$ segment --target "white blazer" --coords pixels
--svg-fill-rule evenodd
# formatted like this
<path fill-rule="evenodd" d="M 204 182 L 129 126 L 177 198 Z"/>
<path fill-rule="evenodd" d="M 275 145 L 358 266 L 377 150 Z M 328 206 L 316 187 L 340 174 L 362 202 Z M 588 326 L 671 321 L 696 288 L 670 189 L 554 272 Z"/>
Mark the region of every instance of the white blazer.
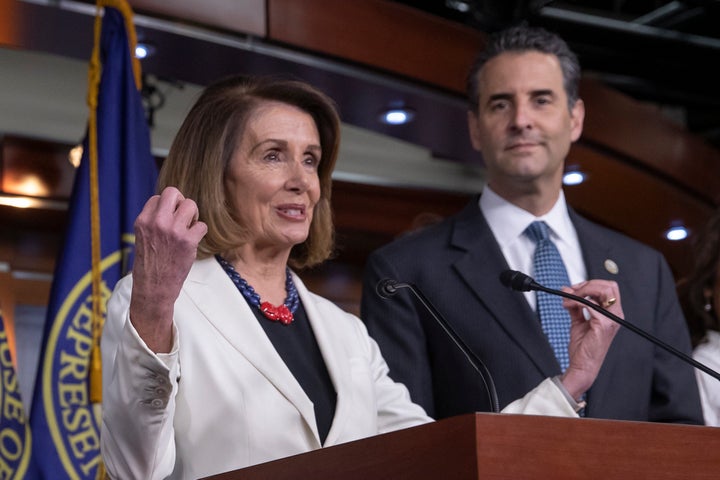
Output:
<path fill-rule="evenodd" d="M 271 343 L 244 298 L 213 257 L 194 263 L 175 305 L 173 351 L 157 355 L 148 349 L 128 319 L 132 277 L 121 279 L 110 299 L 101 345 L 103 357 L 103 419 L 101 435 L 102 456 L 111 479 L 195 479 L 321 448 L 313 405 Z M 375 342 L 369 337 L 362 321 L 308 290 L 295 274 L 294 280 L 337 395 L 336 412 L 325 445 L 333 445 L 432 421 L 418 405 L 412 403 L 406 388 L 388 378 L 388 368 Z M 560 389 L 548 378 L 525 396 L 507 406 L 502 412 L 540 415 L 577 416 Z"/>
<path fill-rule="evenodd" d="M 316 449 L 321 447 L 312 403 L 274 348 L 245 300 L 213 257 L 195 262 L 176 302 L 174 346 L 171 353 L 156 355 L 148 349 L 128 320 L 128 313 L 132 281 L 130 275 L 119 282 L 108 304 L 107 319 L 102 339 L 104 391 L 103 398 L 102 452 L 106 467 L 112 478 L 131 479 L 194 479 Z M 293 276 L 296 286 L 337 394 L 336 412 L 325 445 L 332 445 L 431 421 L 420 407 L 412 403 L 405 387 L 392 381 L 387 375 L 388 369 L 377 347 L 358 318 L 343 311 L 329 301 L 308 291 L 298 277 Z"/>

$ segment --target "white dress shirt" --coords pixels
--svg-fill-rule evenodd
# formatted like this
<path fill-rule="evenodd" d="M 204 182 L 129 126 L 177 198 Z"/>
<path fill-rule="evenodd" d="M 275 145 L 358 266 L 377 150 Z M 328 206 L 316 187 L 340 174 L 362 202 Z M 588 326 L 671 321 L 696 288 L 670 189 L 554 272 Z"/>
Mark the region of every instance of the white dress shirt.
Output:
<path fill-rule="evenodd" d="M 567 271 L 570 282 L 574 284 L 587 280 L 587 274 L 577 234 L 569 216 L 563 191 L 561 190 L 557 202 L 547 214 L 538 217 L 502 198 L 486 185 L 479 201 L 479 206 L 493 233 L 510 268 L 533 276 L 533 255 L 536 244 L 522 232 L 534 221 L 543 221 L 548 225 L 551 238 L 559 250 Z M 534 291 L 523 293 L 531 307 L 536 309 L 536 297 Z"/>

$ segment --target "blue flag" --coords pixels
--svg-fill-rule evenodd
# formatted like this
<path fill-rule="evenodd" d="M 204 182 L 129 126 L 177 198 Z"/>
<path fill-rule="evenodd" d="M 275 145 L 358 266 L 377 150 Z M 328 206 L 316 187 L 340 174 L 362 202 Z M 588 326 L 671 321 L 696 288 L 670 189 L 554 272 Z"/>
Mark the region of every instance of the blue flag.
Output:
<path fill-rule="evenodd" d="M 0 313 L 0 479 L 25 479 L 31 450 L 31 439 L 30 430 L 24 410 L 20 395 L 18 382 L 12 358 L 2 315 Z"/>
<path fill-rule="evenodd" d="M 55 269 L 31 411 L 31 425 L 33 440 L 32 464 L 33 474 L 46 479 L 95 479 L 104 472 L 100 455 L 100 425 L 99 398 L 92 398 L 91 392 L 101 393 L 100 376 L 93 378 L 92 372 L 100 372 L 99 341 L 108 298 L 117 281 L 128 272 L 132 264 L 134 247 L 133 223 L 146 201 L 154 192 L 158 170 L 151 153 L 149 132 L 138 86 L 139 69 L 129 47 L 135 42 L 132 13 L 125 0 L 102 0 L 97 3 L 106 5 L 102 18 L 96 19 L 95 49 L 91 60 L 89 93 L 90 117 L 81 163 L 77 171 L 70 203 L 66 236 Z"/>

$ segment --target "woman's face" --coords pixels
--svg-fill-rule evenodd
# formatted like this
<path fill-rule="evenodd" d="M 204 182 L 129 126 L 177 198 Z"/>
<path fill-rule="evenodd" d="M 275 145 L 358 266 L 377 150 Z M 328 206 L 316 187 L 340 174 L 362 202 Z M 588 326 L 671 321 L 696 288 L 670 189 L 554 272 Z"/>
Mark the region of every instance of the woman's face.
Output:
<path fill-rule="evenodd" d="M 310 115 L 296 107 L 283 103 L 269 101 L 261 104 L 250 116 L 239 144 L 231 159 L 225 181 L 237 217 L 248 233 L 247 244 L 258 250 L 271 249 L 290 250 L 293 246 L 306 241 L 313 216 L 313 210 L 320 197 L 320 185 L 318 171 L 321 154 L 320 138 L 316 124 Z"/>

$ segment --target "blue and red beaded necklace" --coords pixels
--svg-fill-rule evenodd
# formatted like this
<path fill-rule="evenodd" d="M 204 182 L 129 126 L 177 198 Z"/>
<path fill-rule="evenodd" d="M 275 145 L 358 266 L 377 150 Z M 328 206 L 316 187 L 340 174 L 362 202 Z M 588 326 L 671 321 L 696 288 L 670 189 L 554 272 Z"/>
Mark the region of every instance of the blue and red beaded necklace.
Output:
<path fill-rule="evenodd" d="M 249 304 L 257 308 L 268 319 L 272 321 L 277 321 L 285 325 L 289 325 L 294 319 L 294 315 L 299 305 L 299 298 L 298 293 L 291 276 L 290 269 L 286 267 L 286 286 L 287 296 L 283 304 L 278 306 L 274 306 L 269 302 L 262 302 L 259 295 L 247 281 L 241 277 L 232 265 L 218 254 L 214 256 Z"/>

